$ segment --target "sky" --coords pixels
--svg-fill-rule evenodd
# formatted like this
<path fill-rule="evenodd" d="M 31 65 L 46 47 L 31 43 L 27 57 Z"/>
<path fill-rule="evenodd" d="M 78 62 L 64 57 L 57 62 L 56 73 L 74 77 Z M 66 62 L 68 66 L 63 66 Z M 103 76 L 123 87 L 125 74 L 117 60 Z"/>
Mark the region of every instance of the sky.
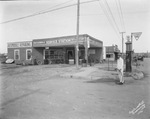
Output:
<path fill-rule="evenodd" d="M 32 41 L 33 39 L 37 39 L 57 37 L 63 36 L 76 35 L 77 23 L 77 5 L 72 6 L 61 9 L 57 9 L 60 8 L 77 3 L 77 0 L 43 0 L 25 1 L 22 0 L 18 1 L 0 1 L 0 53 L 7 53 L 7 43 L 9 42 Z M 149 46 L 150 42 L 149 38 L 150 28 L 150 4 L 149 0 L 90 0 L 80 0 L 80 6 L 79 29 L 79 34 L 87 34 L 93 37 L 102 41 L 104 46 L 118 45 L 119 48 L 122 52 L 122 37 L 120 32 L 126 32 L 123 34 L 124 40 L 124 52 L 126 51 L 125 44 L 126 40 L 126 36 L 131 36 L 131 33 L 142 32 L 142 34 L 137 41 L 133 36 L 133 48 L 135 52 L 150 52 L 150 48 Z M 38 13 L 42 11 L 49 11 L 51 10 L 53 11 L 30 17 L 24 18 L 23 17 Z M 91 1 L 93 2 L 83 3 L 87 1 Z M 23 18 L 18 20 L 13 19 Z"/>

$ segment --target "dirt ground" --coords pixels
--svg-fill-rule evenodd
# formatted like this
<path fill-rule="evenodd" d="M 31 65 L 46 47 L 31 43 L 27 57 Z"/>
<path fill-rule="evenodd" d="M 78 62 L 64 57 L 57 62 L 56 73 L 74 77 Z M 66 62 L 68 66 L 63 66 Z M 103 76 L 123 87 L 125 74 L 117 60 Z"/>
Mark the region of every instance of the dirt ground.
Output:
<path fill-rule="evenodd" d="M 1 113 L 1 119 L 146 119 L 150 118 L 150 94 L 149 96 L 150 88 L 149 89 L 150 84 L 148 70 L 144 68 L 146 72 L 146 77 L 141 80 L 134 80 L 130 77 L 125 77 L 126 81 L 124 85 L 116 85 L 114 81 L 115 77 L 115 71 L 108 71 L 105 69 L 103 64 L 96 65 L 97 70 L 92 74 L 100 78 L 96 79 L 82 78 L 61 77 L 61 74 L 68 73 L 78 73 L 83 69 L 77 70 L 75 66 L 65 65 L 52 65 L 30 66 L 16 66 L 12 64 L 8 66 L 9 65 L 1 65 L 0 79 L 1 87 L 0 89 L 1 95 L 0 101 L 1 103 L 0 109 Z M 140 104 L 144 105 L 143 109 L 135 110 Z"/>

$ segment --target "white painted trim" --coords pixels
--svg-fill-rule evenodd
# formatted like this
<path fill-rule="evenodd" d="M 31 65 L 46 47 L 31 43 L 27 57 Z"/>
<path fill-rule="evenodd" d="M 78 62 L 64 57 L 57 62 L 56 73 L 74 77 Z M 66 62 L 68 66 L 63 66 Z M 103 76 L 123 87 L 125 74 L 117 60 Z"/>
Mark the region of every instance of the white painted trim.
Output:
<path fill-rule="evenodd" d="M 20 60 L 20 50 L 19 49 L 15 49 L 14 52 L 14 60 Z M 18 51 L 18 59 L 16 59 L 15 54 L 16 51 Z"/>
<path fill-rule="evenodd" d="M 43 60 L 45 60 L 45 50 L 47 49 L 44 49 L 43 52 Z"/>
<path fill-rule="evenodd" d="M 26 49 L 26 60 L 30 60 L 32 59 L 32 55 L 31 54 L 31 58 L 29 59 L 27 59 L 27 56 L 28 54 L 27 55 L 28 51 L 31 51 L 32 54 L 32 52 L 32 49 Z"/>

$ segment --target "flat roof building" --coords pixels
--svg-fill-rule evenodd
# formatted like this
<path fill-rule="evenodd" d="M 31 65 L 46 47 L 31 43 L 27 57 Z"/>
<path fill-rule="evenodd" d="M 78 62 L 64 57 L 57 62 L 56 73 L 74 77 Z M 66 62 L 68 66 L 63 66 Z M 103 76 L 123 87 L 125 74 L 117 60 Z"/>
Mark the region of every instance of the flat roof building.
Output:
<path fill-rule="evenodd" d="M 106 59 L 104 60 L 116 61 L 118 57 L 118 53 L 120 53 L 120 50 L 119 50 L 117 45 L 114 45 L 110 46 L 105 46 L 105 53 L 106 57 L 105 55 Z"/>
<path fill-rule="evenodd" d="M 14 42 L 8 43 L 8 58 L 14 59 L 16 64 L 24 63 L 34 64 L 35 62 L 38 64 L 55 64 L 60 63 L 71 64 L 75 64 L 76 60 L 75 59 L 75 51 L 76 53 L 75 47 L 77 42 L 76 37 L 76 35 L 71 35 L 73 36 L 67 36 L 51 38 L 33 39 L 33 41 L 18 42 Z M 91 59 L 95 62 L 100 62 L 103 58 L 102 59 L 103 42 L 90 36 L 91 35 L 83 34 L 81 35 L 79 35 L 79 41 L 78 39 L 79 48 L 78 52 L 79 56 L 79 61 L 85 59 L 88 61 Z"/>

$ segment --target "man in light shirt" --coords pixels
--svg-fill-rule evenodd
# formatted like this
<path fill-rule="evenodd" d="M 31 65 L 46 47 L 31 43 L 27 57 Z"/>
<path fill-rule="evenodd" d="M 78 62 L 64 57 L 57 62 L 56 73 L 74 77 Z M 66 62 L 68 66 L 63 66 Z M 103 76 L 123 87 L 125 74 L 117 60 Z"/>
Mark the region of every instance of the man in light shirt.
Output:
<path fill-rule="evenodd" d="M 124 82 L 123 74 L 124 64 L 123 57 L 122 59 L 121 54 L 118 54 L 117 67 L 118 76 L 120 81 L 120 82 L 117 83 L 119 84 L 123 84 Z"/>

